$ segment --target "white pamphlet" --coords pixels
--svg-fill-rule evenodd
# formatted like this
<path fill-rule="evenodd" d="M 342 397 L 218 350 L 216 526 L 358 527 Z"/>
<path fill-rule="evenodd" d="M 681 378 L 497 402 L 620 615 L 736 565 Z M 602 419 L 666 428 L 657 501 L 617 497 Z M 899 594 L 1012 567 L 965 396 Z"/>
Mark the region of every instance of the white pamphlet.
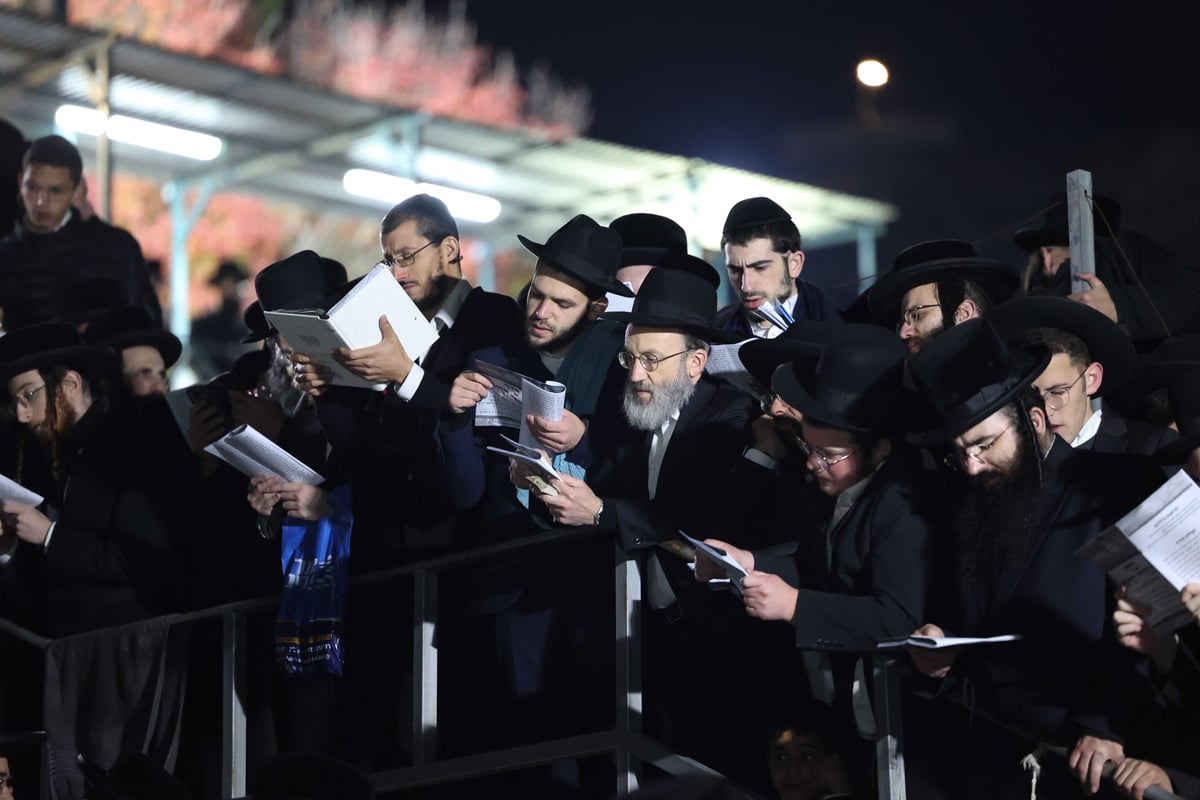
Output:
<path fill-rule="evenodd" d="M 288 483 L 302 483 L 316 486 L 324 482 L 323 477 L 252 427 L 244 424 L 234 429 L 220 439 L 205 448 L 207 452 L 221 459 L 249 477 L 264 475 L 274 476 Z"/>
<path fill-rule="evenodd" d="M 37 507 L 41 505 L 44 500 L 42 496 L 22 486 L 4 475 L 0 475 L 0 502 L 5 504 L 9 503 L 26 506 Z"/>

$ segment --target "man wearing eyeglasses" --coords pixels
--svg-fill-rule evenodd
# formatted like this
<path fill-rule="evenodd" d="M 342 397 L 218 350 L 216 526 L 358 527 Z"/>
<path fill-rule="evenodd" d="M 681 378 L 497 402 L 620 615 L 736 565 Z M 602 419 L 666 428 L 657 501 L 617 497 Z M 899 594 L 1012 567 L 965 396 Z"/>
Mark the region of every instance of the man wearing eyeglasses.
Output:
<path fill-rule="evenodd" d="M 871 315 L 879 323 L 894 328 L 907 347 L 909 359 L 913 357 L 935 336 L 964 321 L 985 315 L 993 305 L 1010 297 L 1017 289 L 1018 279 L 1015 271 L 995 261 L 981 258 L 972 244 L 958 240 L 936 240 L 911 246 L 897 255 L 891 271 L 881 277 L 868 291 L 867 300 Z"/>
<path fill-rule="evenodd" d="M 800 278 L 805 262 L 801 234 L 787 211 L 769 198 L 757 197 L 737 202 L 727 215 L 721 241 L 729 280 L 740 301 L 718 310 L 715 324 L 738 340 L 754 337 L 771 339 L 777 337 L 784 329 L 769 320 L 766 314 L 773 314 L 789 323 L 796 320 L 817 320 L 840 321 L 841 316 L 832 300 L 824 290 Z"/>
<path fill-rule="evenodd" d="M 950 559 L 945 585 L 951 591 L 928 611 L 931 621 L 915 630 L 923 636 L 1019 634 L 1021 640 L 1000 645 L 933 650 L 908 649 L 919 672 L 943 682 L 936 690 L 946 695 L 965 682 L 972 684 L 977 714 L 1029 732 L 1037 741 L 1070 749 L 1069 761 L 1043 759 L 1039 795 L 1078 790 L 1076 780 L 1095 793 L 1105 760 L 1121 761 L 1134 714 L 1148 707 L 1149 695 L 1138 656 L 1122 652 L 1111 631 L 1112 594 L 1103 571 L 1074 552 L 1151 493 L 1163 477 L 1145 457 L 1080 451 L 1048 433 L 1041 395 L 1030 387 L 1051 359 L 1043 346 L 1012 355 L 988 320 L 971 320 L 944 333 L 910 363 L 910 378 L 929 406 L 926 425 L 915 438 L 923 444 L 949 447 L 952 525 L 945 545 Z M 1028 741 L 976 719 L 974 729 L 956 716 L 929 732 L 943 750 L 938 757 L 950 796 L 1004 797 L 1029 787 L 1029 776 L 1018 765 L 1031 746 Z"/>
<path fill-rule="evenodd" d="M 1121 328 L 1097 310 L 1064 298 L 1041 296 L 1029 296 L 1013 299 L 996 307 L 990 318 L 1007 342 L 1015 346 L 1046 346 L 1052 357 L 1045 371 L 1032 384 L 1044 400 L 1050 431 L 1070 444 L 1100 452 L 1128 452 L 1150 455 L 1179 437 L 1170 429 L 1138 420 L 1127 419 L 1101 397 L 1110 396 L 1134 378 L 1138 360 L 1132 342 Z"/>

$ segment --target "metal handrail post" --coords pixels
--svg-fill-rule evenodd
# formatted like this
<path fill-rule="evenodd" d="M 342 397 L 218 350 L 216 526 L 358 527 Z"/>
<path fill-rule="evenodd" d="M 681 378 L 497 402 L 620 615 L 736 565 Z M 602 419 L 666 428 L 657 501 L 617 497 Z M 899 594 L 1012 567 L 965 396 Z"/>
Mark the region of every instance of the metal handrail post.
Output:
<path fill-rule="evenodd" d="M 222 723 L 221 797 L 225 800 L 244 797 L 246 793 L 247 775 L 247 755 L 246 714 L 242 699 L 246 688 L 246 616 L 244 611 L 229 611 L 222 616 Z"/>
<path fill-rule="evenodd" d="M 899 672 L 894 660 L 881 657 L 872 659 L 872 669 L 875 694 L 876 728 L 878 737 L 876 741 L 876 767 L 878 779 L 878 800 L 906 800 L 905 770 L 903 752 L 901 697 L 902 688 Z"/>
<path fill-rule="evenodd" d="M 436 761 L 438 713 L 438 653 L 434 643 L 438 612 L 438 571 L 422 569 L 413 574 L 413 765 L 419 767 Z"/>
<path fill-rule="evenodd" d="M 639 783 L 638 762 L 631 749 L 631 737 L 641 732 L 643 705 L 641 673 L 641 638 L 640 621 L 642 585 L 641 574 L 636 558 L 615 547 L 615 603 L 616 623 L 615 640 L 616 696 L 616 723 L 617 743 L 614 753 L 618 797 L 638 789 Z"/>

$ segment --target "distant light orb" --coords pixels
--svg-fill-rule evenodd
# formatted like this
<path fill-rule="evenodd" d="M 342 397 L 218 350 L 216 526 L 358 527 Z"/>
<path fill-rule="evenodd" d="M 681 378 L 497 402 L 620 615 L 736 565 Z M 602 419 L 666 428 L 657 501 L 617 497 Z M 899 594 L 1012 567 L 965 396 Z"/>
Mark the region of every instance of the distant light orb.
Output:
<path fill-rule="evenodd" d="M 874 59 L 862 60 L 857 66 L 856 73 L 858 81 L 865 86 L 873 88 L 881 87 L 889 81 L 889 71 L 883 63 Z"/>

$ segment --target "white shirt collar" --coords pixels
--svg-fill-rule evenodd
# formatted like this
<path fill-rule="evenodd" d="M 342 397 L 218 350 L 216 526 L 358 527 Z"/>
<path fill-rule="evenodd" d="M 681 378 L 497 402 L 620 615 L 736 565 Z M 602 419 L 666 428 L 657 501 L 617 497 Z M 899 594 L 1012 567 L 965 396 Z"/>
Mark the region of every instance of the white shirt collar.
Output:
<path fill-rule="evenodd" d="M 472 288 L 469 282 L 465 278 L 459 280 L 443 302 L 434 317 L 433 321 L 439 333 L 443 330 L 452 327 L 461 308 Z"/>
<path fill-rule="evenodd" d="M 1077 447 L 1090 441 L 1096 434 L 1100 425 L 1103 411 L 1102 408 L 1096 408 L 1071 443 L 1072 448 Z"/>

